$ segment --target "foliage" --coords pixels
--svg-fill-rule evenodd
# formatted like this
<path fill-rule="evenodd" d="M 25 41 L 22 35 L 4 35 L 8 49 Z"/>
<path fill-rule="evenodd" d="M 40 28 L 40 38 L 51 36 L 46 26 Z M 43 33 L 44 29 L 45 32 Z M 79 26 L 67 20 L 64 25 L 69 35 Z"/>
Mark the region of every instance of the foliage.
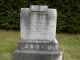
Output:
<path fill-rule="evenodd" d="M 79 18 L 80 12 L 80 0 L 75 0 L 77 1 L 73 0 L 58 0 L 58 3 L 57 1 L 56 6 L 58 10 L 58 28 L 57 26 L 58 31 L 62 31 L 72 33 L 80 33 L 80 16 Z"/>
<path fill-rule="evenodd" d="M 15 27 L 19 26 L 19 7 L 20 9 L 19 1 L 13 0 L 2 0 L 4 1 L 0 1 L 0 27 L 6 27 L 4 28 L 9 27 Z"/>
<path fill-rule="evenodd" d="M 33 5 L 48 5 L 50 9 L 51 8 L 56 8 L 58 12 L 58 16 L 57 27 L 57 32 L 63 32 L 76 33 L 80 33 L 80 16 L 79 18 L 80 12 L 80 0 L 75 0 L 77 1 L 73 0 L 31 0 L 33 1 L 29 0 L 1 0 L 3 1 L 0 0 L 0 27 L 5 27 L 6 29 L 6 27 L 10 28 L 13 27 L 11 28 L 15 27 L 19 28 L 19 18 L 20 8 L 30 7 L 28 6 Z"/>

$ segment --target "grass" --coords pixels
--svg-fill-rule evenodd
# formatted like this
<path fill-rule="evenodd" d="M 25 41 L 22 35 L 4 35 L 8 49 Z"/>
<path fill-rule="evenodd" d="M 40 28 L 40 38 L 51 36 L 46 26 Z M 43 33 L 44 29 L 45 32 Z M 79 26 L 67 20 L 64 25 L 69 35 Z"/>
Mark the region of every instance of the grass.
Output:
<path fill-rule="evenodd" d="M 59 45 L 62 49 L 63 53 L 63 60 L 80 60 L 80 34 L 75 35 L 67 34 L 57 34 L 57 38 L 59 43 Z"/>
<path fill-rule="evenodd" d="M 63 60 L 80 60 L 80 34 L 75 35 L 75 34 L 70 35 L 72 34 L 68 34 L 58 33 L 57 35 L 57 39 L 59 43 L 59 47 L 60 46 L 63 53 Z M 15 50 L 17 43 L 19 40 L 19 35 L 20 35 L 18 31 L 12 31 L 0 30 L 0 60 L 12 60 L 12 55 Z"/>
<path fill-rule="evenodd" d="M 15 49 L 17 42 L 19 39 L 19 32 L 15 31 L 10 31 L 0 30 L 0 60 L 12 60 L 12 56 L 11 56 L 13 53 Z"/>

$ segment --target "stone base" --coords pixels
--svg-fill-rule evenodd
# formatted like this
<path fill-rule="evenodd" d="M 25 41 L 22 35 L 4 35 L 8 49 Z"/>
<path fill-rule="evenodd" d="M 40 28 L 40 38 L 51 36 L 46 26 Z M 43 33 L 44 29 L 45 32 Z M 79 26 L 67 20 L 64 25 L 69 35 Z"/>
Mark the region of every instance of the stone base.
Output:
<path fill-rule="evenodd" d="M 18 46 L 14 54 L 14 60 L 62 60 L 62 55 L 59 50 L 57 46 L 57 44 L 50 42 L 44 42 L 46 43 L 42 42 L 44 43 L 40 42 L 28 42 L 24 41 L 22 42 L 23 41 L 19 42 Z"/>
<path fill-rule="evenodd" d="M 62 60 L 62 55 L 60 53 L 56 53 L 43 51 L 22 51 L 16 50 L 14 57 L 16 57 L 13 59 L 18 60 Z"/>

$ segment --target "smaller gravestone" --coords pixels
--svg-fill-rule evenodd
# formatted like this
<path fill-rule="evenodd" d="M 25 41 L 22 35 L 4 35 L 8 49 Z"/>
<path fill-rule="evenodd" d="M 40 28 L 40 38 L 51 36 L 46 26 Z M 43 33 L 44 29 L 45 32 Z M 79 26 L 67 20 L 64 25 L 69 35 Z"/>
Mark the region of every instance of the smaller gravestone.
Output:
<path fill-rule="evenodd" d="M 48 9 L 48 6 L 38 5 L 31 5 L 30 8 L 22 8 L 21 11 L 20 16 L 20 20 L 21 36 L 21 40 L 19 42 L 17 49 L 16 49 L 14 57 L 16 57 L 13 59 L 18 60 L 62 60 L 62 55 L 58 47 L 58 43 L 56 39 L 56 27 L 57 13 L 56 9 Z"/>

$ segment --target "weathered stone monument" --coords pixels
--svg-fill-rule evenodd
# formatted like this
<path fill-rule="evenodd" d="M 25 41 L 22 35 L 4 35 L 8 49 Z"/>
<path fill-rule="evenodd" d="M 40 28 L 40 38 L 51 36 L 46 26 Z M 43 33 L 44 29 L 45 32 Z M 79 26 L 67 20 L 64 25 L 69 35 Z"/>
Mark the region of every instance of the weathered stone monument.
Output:
<path fill-rule="evenodd" d="M 21 36 L 21 40 L 19 41 L 18 46 L 15 52 L 14 57 L 15 60 L 62 60 L 62 55 L 58 47 L 58 43 L 56 39 L 56 27 L 57 13 L 56 9 L 48 9 L 48 6 L 42 5 L 31 5 L 30 8 L 21 8 L 20 19 Z"/>

